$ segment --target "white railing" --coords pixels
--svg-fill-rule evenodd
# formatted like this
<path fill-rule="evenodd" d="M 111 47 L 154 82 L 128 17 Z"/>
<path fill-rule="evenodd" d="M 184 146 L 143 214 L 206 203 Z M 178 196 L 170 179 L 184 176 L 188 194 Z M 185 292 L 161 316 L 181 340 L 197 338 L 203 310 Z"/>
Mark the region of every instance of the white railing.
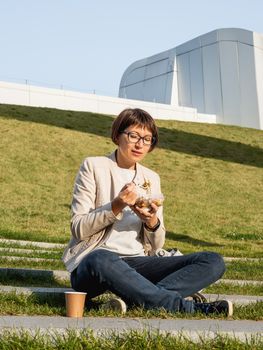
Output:
<path fill-rule="evenodd" d="M 44 107 L 55 108 L 65 110 L 82 111 L 86 111 L 104 114 L 117 115 L 125 108 L 134 108 L 136 107 L 144 109 L 150 113 L 154 118 L 159 119 L 175 120 L 199 122 L 216 123 L 216 115 L 198 114 L 196 108 L 191 108 L 150 102 L 113 97 L 77 92 L 69 90 L 48 88 L 44 87 L 35 86 L 27 84 L 21 84 L 6 82 L 0 82 L 0 103 L 31 106 L 38 107 Z"/>

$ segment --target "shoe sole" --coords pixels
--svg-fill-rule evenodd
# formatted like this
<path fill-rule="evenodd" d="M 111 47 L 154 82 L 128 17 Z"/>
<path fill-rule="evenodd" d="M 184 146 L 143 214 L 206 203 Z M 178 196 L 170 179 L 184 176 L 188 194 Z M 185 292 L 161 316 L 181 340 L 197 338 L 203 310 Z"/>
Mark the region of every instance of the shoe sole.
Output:
<path fill-rule="evenodd" d="M 122 300 L 118 298 L 114 298 L 105 303 L 102 307 L 103 310 L 111 310 L 125 314 L 127 310 L 127 308 L 126 303 Z"/>
<path fill-rule="evenodd" d="M 231 301 L 227 300 L 228 304 L 228 312 L 227 316 L 230 317 L 233 315 L 233 303 Z"/>

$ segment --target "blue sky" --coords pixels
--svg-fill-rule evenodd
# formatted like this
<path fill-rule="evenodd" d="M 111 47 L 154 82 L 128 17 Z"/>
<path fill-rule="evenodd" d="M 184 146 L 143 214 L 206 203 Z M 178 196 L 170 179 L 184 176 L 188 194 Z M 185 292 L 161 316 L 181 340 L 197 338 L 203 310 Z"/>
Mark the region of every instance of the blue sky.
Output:
<path fill-rule="evenodd" d="M 208 0 L 134 0 L 130 1 L 116 0 L 0 0 L 0 80 L 24 83 L 26 79 L 30 82 L 40 85 L 69 89 L 106 95 L 117 96 L 120 79 L 125 69 L 133 62 L 174 47 L 197 36 L 219 28 L 234 27 L 247 29 L 263 33 L 263 0 L 222 0 L 218 1 Z"/>

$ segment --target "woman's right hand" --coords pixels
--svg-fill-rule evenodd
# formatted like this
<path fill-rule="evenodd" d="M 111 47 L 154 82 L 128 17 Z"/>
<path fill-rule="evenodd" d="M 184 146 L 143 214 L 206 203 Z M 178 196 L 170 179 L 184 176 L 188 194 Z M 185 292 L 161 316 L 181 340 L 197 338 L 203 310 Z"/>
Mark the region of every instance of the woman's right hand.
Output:
<path fill-rule="evenodd" d="M 136 187 L 134 183 L 128 183 L 122 188 L 117 197 L 116 196 L 112 202 L 112 210 L 114 214 L 114 215 L 118 215 L 126 206 L 133 206 L 135 203 L 137 198 Z"/>

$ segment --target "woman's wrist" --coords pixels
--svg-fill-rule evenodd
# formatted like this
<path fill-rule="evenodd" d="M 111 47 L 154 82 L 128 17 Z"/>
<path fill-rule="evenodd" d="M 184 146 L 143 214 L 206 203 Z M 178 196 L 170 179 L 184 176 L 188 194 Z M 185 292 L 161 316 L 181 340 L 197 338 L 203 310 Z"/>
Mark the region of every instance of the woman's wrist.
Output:
<path fill-rule="evenodd" d="M 126 204 L 124 203 L 123 202 L 119 197 L 115 197 L 111 203 L 112 209 L 112 213 L 113 211 L 114 215 L 117 215 L 125 208 Z"/>
<path fill-rule="evenodd" d="M 149 222 L 150 223 L 145 224 L 147 223 L 144 223 L 144 227 L 149 231 L 153 232 L 157 230 L 159 228 L 160 224 L 160 222 L 158 218 L 157 217 L 157 221 L 154 223 L 153 224 Z"/>

